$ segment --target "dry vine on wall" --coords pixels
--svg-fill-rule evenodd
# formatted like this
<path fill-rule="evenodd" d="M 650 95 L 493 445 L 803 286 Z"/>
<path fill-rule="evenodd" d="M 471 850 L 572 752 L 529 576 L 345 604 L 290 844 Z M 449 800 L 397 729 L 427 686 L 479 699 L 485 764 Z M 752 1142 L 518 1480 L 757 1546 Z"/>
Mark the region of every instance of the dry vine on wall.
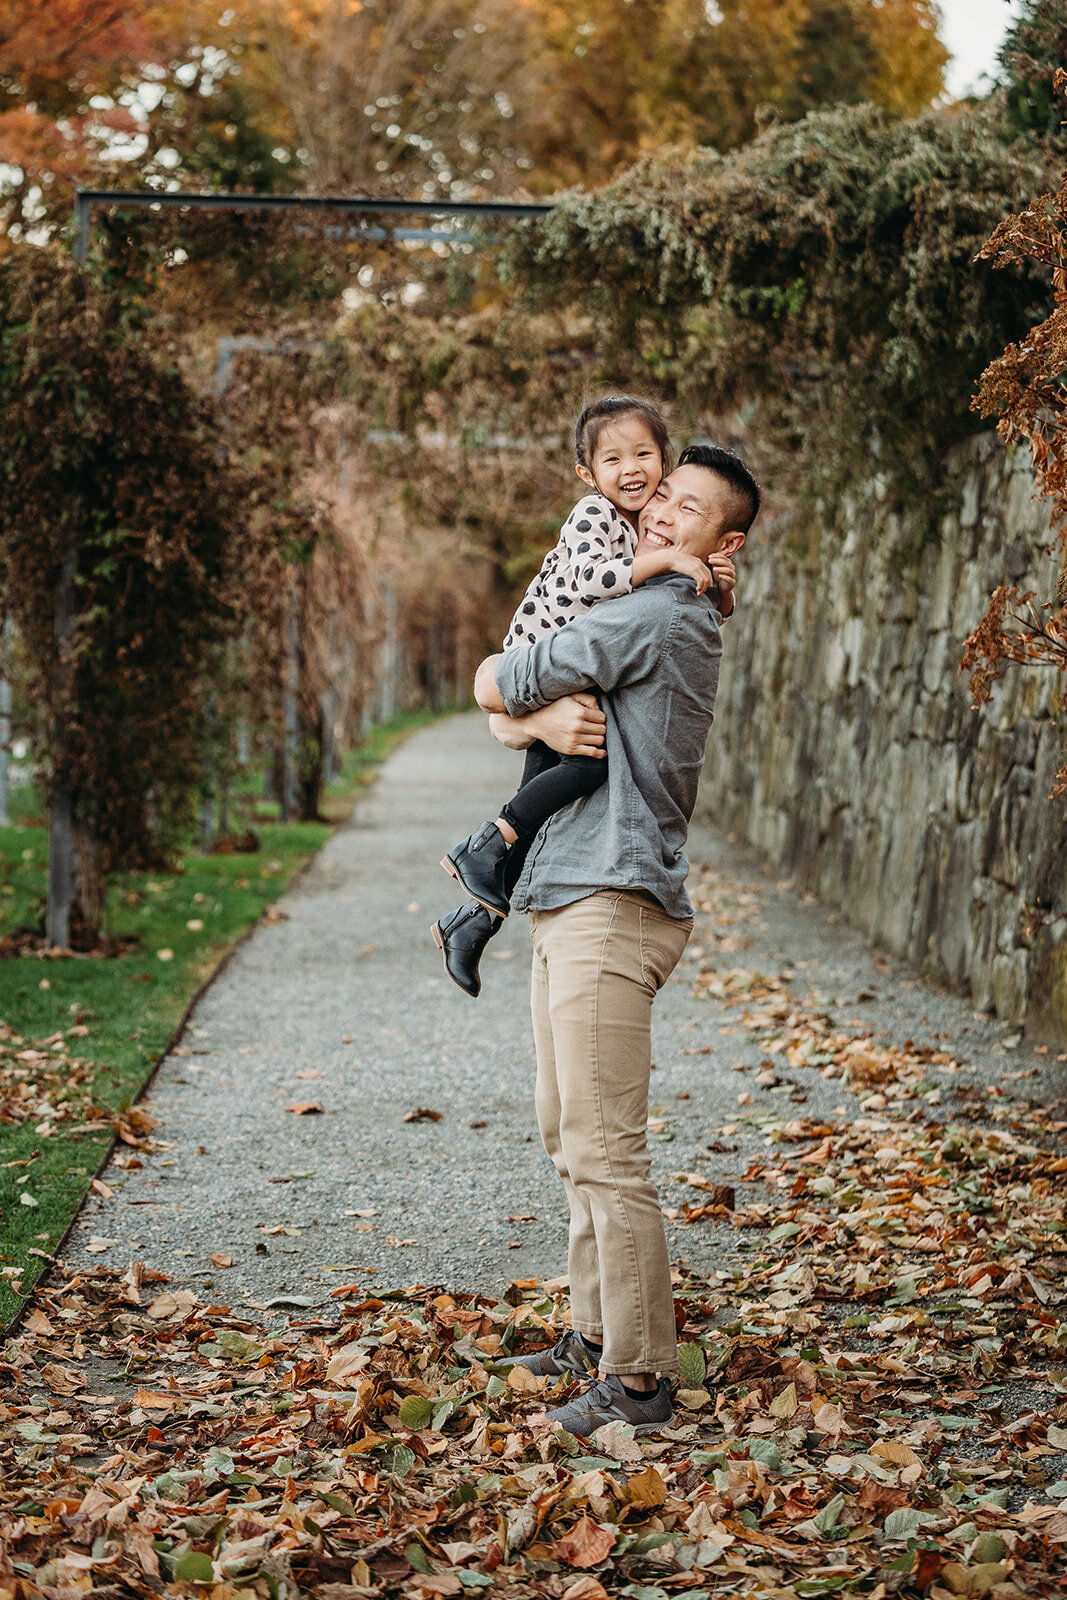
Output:
<path fill-rule="evenodd" d="M 1054 302 L 1050 315 L 986 368 L 973 405 L 984 416 L 998 416 L 997 430 L 1008 445 L 1028 442 L 1041 492 L 1051 500 L 1050 521 L 1061 566 L 1050 599 L 1035 604 L 1035 593 L 1002 584 L 993 592 L 987 612 L 966 642 L 960 670 L 970 672 L 970 687 L 975 705 L 987 704 L 1001 675 L 1010 664 L 1049 666 L 1067 672 L 1067 569 L 1063 566 L 1067 535 L 1067 393 L 1062 376 L 1067 368 L 1067 171 L 1057 192 L 1043 195 L 1020 213 L 1011 215 L 997 227 L 977 259 L 1002 267 L 1034 262 L 1050 270 Z M 1059 70 L 1053 84 L 1062 104 L 1067 93 L 1067 72 Z M 1067 793 L 1067 763 L 1058 774 L 1054 794 Z"/>

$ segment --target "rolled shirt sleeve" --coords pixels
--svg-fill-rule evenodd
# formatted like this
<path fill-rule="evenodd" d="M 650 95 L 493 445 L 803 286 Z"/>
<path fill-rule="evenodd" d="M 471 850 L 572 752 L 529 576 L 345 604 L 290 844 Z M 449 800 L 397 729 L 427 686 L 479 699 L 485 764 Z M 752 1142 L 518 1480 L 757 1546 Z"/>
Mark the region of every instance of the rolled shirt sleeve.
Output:
<path fill-rule="evenodd" d="M 569 694 L 596 689 L 607 692 L 653 673 L 669 643 L 678 615 L 670 603 L 665 605 L 655 590 L 641 586 L 625 608 L 598 607 L 582 618 L 526 647 L 506 651 L 496 663 L 495 680 L 509 715 L 519 716 L 549 704 Z"/>

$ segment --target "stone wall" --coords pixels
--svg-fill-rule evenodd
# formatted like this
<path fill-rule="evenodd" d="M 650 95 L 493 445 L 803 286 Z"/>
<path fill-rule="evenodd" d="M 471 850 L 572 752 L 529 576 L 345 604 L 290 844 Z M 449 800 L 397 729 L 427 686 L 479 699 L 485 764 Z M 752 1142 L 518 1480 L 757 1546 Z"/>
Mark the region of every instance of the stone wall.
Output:
<path fill-rule="evenodd" d="M 1067 799 L 1048 799 L 1064 755 L 1064 730 L 1056 715 L 1058 675 L 1046 668 L 1009 668 L 991 705 L 976 713 L 957 667 L 963 640 L 983 613 L 991 588 L 1004 579 L 1047 596 L 1054 575 L 1046 502 L 1036 499 L 1027 455 L 1009 456 L 990 434 L 963 446 L 946 464 L 951 509 L 918 558 L 919 526 L 891 515 L 876 499 L 846 519 L 845 532 L 812 531 L 799 516 L 759 524 L 740 560 L 741 606 L 725 629 L 722 681 L 701 795 L 703 812 L 739 834 L 890 951 L 915 961 L 936 981 L 970 992 L 976 1005 L 1044 1036 L 1067 1040 Z"/>

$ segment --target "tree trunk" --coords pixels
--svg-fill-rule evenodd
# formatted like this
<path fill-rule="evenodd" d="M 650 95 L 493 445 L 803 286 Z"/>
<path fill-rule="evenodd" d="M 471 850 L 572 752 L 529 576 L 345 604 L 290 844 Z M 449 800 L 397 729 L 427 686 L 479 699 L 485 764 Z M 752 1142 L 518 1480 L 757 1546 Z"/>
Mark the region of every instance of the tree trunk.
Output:
<path fill-rule="evenodd" d="M 12 692 L 9 674 L 10 666 L 11 642 L 14 624 L 11 618 L 5 618 L 0 635 L 0 825 L 5 826 L 10 823 L 9 798 L 12 728 L 11 718 L 12 708 Z"/>
<path fill-rule="evenodd" d="M 289 580 L 285 621 L 283 683 L 283 741 L 280 798 L 281 821 L 287 822 L 293 819 L 300 801 L 300 699 L 301 677 L 301 600 L 299 579 L 292 575 Z"/>
<path fill-rule="evenodd" d="M 73 540 L 69 541 L 60 570 L 54 602 L 54 631 L 56 647 L 55 685 L 57 710 L 53 738 L 53 769 L 50 794 L 49 852 L 49 875 L 46 917 L 46 939 L 49 946 L 69 947 L 71 907 L 75 897 L 76 867 L 73 827 L 73 797 L 63 728 L 64 708 L 69 691 L 72 668 L 71 652 L 76 556 Z"/>
<path fill-rule="evenodd" d="M 80 925 L 77 930 L 77 943 L 95 945 L 102 931 L 105 917 L 107 882 L 100 864 L 100 852 L 95 838 L 89 831 L 75 820 L 72 825 L 73 854 L 75 869 L 75 879 L 72 909 L 73 917 Z"/>

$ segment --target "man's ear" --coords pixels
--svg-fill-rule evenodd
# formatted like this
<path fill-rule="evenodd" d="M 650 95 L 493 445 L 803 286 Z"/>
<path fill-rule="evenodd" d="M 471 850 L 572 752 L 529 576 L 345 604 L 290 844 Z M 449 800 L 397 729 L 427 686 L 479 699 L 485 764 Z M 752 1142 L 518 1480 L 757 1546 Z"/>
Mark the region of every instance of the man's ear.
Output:
<path fill-rule="evenodd" d="M 576 464 L 575 470 L 580 479 L 597 492 L 599 492 L 596 482 L 589 468 L 582 464 Z"/>
<path fill-rule="evenodd" d="M 738 531 L 731 531 L 723 536 L 718 545 L 715 553 L 724 555 L 732 558 L 746 542 L 746 533 Z"/>

